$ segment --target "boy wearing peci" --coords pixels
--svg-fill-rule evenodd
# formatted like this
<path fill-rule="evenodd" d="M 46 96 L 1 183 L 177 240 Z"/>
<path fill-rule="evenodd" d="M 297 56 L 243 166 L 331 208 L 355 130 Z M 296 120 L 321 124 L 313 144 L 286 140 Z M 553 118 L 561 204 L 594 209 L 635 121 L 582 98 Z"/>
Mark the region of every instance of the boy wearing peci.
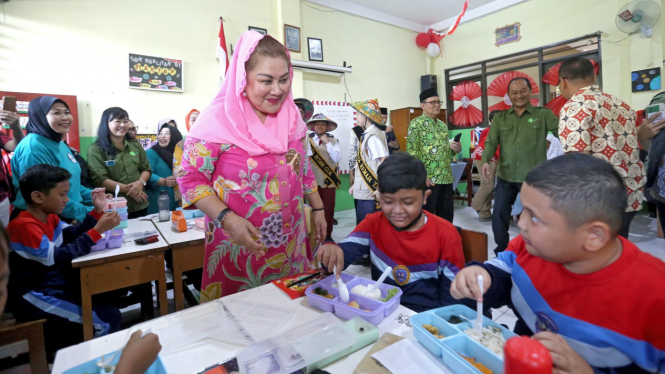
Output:
<path fill-rule="evenodd" d="M 516 334 L 533 335 L 550 351 L 557 373 L 655 373 L 665 371 L 665 325 L 662 314 L 665 309 L 665 284 L 655 280 L 665 279 L 665 263 L 638 249 L 633 243 L 617 235 L 622 225 L 627 196 L 623 180 L 610 163 L 588 155 L 578 153 L 555 158 L 537 166 L 529 172 L 521 189 L 523 211 L 518 224 L 522 234 L 510 242 L 507 249 L 489 262 L 471 264 L 459 272 L 451 287 L 452 297 L 484 300 L 486 307 L 497 308 L 508 304 L 519 317 L 514 329 Z M 479 290 L 476 278 L 481 273 L 484 278 L 484 290 Z"/>
<path fill-rule="evenodd" d="M 9 262 L 11 270 L 8 287 L 9 291 L 7 310 L 13 314 L 27 320 L 46 319 L 44 326 L 47 352 L 52 353 L 61 348 L 82 342 L 83 333 L 80 300 L 80 280 L 78 272 L 72 269 L 71 262 L 78 257 L 88 254 L 104 232 L 113 229 L 121 222 L 117 212 L 102 212 L 107 200 L 103 190 L 95 190 L 92 194 L 93 210 L 87 214 L 83 222 L 76 226 L 70 226 L 58 218 L 68 201 L 70 173 L 65 169 L 45 164 L 39 164 L 30 168 L 20 176 L 19 187 L 28 207 L 8 224 L 10 247 Z M 93 305 L 93 322 L 96 336 L 101 336 L 118 330 L 121 320 L 120 311 L 115 307 L 104 305 Z"/>
<path fill-rule="evenodd" d="M 449 290 L 451 282 L 464 264 L 464 258 L 460 236 L 456 228 L 449 222 L 435 215 L 424 211 L 423 206 L 431 192 L 427 188 L 427 173 L 423 162 L 403 152 L 398 152 L 387 158 L 378 168 L 380 212 L 369 214 L 346 239 L 342 240 L 339 245 L 329 244 L 322 245 L 317 254 L 319 261 L 330 270 L 336 265 L 338 278 L 342 270 L 364 255 L 370 254 L 372 279 L 376 281 L 388 266 L 393 268 L 392 273 L 386 278 L 385 283 L 401 288 L 403 292 L 401 304 L 415 311 L 419 312 L 448 305 L 460 303 L 451 297 Z"/>

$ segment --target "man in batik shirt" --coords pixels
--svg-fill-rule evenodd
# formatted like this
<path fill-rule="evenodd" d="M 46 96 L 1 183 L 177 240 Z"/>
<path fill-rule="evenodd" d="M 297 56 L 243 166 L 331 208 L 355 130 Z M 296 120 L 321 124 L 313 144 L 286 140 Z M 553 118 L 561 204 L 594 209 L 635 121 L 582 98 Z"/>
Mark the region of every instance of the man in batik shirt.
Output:
<path fill-rule="evenodd" d="M 406 151 L 411 155 L 423 161 L 427 170 L 428 176 L 427 185 L 431 191 L 431 195 L 427 198 L 424 209 L 429 212 L 447 220 L 452 223 L 454 215 L 453 200 L 453 181 L 451 164 L 455 155 L 461 151 L 461 145 L 457 142 L 451 142 L 448 137 L 448 129 L 446 124 L 437 118 L 441 108 L 442 103 L 435 89 L 427 89 L 420 94 L 420 100 L 423 114 L 410 122 L 408 129 Z"/>
<path fill-rule="evenodd" d="M 619 235 L 628 238 L 630 224 L 637 212 L 641 210 L 643 198 L 643 187 L 646 181 L 644 166 L 639 157 L 639 149 L 635 123 L 636 115 L 629 105 L 619 98 L 602 92 L 595 84 L 595 72 L 591 62 L 583 58 L 571 58 L 562 64 L 559 71 L 559 88 L 563 97 L 569 100 L 560 112 L 559 135 L 564 153 L 577 152 L 584 152 L 611 163 L 624 180 L 628 196 L 628 204 Z"/>

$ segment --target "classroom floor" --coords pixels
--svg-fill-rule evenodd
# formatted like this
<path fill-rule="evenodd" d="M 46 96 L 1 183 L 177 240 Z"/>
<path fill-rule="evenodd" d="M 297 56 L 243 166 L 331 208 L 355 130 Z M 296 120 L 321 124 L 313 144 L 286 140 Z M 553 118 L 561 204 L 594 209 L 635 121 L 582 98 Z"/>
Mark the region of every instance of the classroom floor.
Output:
<path fill-rule="evenodd" d="M 640 213 L 636 216 L 631 225 L 629 239 L 643 251 L 665 261 L 665 239 L 658 239 L 656 235 L 656 219 L 650 218 L 645 214 Z M 491 222 L 479 222 L 477 213 L 463 202 L 455 201 L 455 214 L 453 223 L 457 226 L 467 229 L 486 232 L 489 238 L 488 258 L 495 258 L 494 252 L 495 244 L 491 226 Z M 338 242 L 352 232 L 355 227 L 355 210 L 347 210 L 340 212 L 336 212 L 335 217 L 340 223 L 334 227 L 332 235 L 333 239 Z M 509 328 L 513 329 L 517 319 L 509 307 L 493 310 L 493 318 L 497 323 L 506 324 Z M 352 264 L 345 272 L 370 279 L 370 268 Z M 517 236 L 521 230 L 515 225 L 511 225 L 509 231 L 511 239 Z"/>

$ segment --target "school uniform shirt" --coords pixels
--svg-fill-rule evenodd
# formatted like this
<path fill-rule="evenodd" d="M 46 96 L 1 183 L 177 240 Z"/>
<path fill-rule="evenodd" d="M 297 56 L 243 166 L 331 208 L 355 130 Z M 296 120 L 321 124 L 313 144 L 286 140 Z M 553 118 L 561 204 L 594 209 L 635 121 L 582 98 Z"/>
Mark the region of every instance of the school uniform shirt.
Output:
<path fill-rule="evenodd" d="M 446 220 L 423 211 L 426 218 L 424 226 L 413 232 L 397 231 L 382 212 L 371 213 L 362 221 L 350 235 L 339 243 L 344 253 L 344 269 L 365 255 L 370 255 L 372 280 L 377 280 L 389 265 L 394 269 L 386 278 L 385 283 L 401 288 L 403 292 L 401 304 L 417 312 L 461 303 L 450 296 L 450 285 L 455 276 L 465 264 L 461 238 L 456 228 Z"/>
<path fill-rule="evenodd" d="M 385 140 L 385 133 L 373 124 L 365 130 L 362 137 L 363 141 L 359 144 L 361 156 L 366 165 L 376 175 L 381 158 L 389 157 L 387 144 Z M 359 168 L 355 168 L 354 174 L 353 197 L 358 200 L 375 200 L 375 197 L 371 195 L 372 192 L 365 182 L 360 172 Z"/>
<path fill-rule="evenodd" d="M 334 163 L 338 163 L 341 157 L 341 153 L 339 145 L 339 142 L 335 142 L 329 141 L 326 145 L 326 150 L 331 159 Z M 322 145 L 322 142 L 318 136 L 314 133 L 311 137 L 314 144 Z M 311 147 L 308 151 L 308 156 L 311 156 L 310 151 L 311 153 Z M 329 138 L 331 137 L 329 134 Z"/>
<path fill-rule="evenodd" d="M 595 157 L 609 162 L 622 177 L 628 194 L 628 205 L 626 212 L 641 211 L 644 195 L 644 186 L 646 182 L 646 174 L 644 165 L 639 158 L 639 147 L 635 125 L 636 115 L 629 105 L 619 98 L 602 92 L 598 86 L 593 85 L 581 89 L 565 104 L 560 113 L 559 136 L 564 153 L 575 152 L 588 152 Z"/>
<path fill-rule="evenodd" d="M 479 138 L 478 145 L 474 150 L 474 151 L 471 155 L 471 159 L 478 161 L 482 161 L 482 156 L 486 141 L 490 131 L 490 126 L 482 130 Z M 494 155 L 490 161 L 495 162 L 498 160 L 500 152 L 500 147 L 498 147 Z"/>
<path fill-rule="evenodd" d="M 93 209 L 92 204 L 91 190 L 81 185 L 81 169 L 79 164 L 66 143 L 61 141 L 57 142 L 35 133 L 30 133 L 17 146 L 11 161 L 12 179 L 17 193 L 17 197 L 14 203 L 15 207 L 26 210 L 26 203 L 19 190 L 19 177 L 31 167 L 38 164 L 46 164 L 63 168 L 70 172 L 70 189 L 68 194 L 69 200 L 60 216 L 82 222 L 85 218 L 87 213 Z"/>
<path fill-rule="evenodd" d="M 665 263 L 637 248 L 633 243 L 619 236 L 623 249 L 620 257 L 608 266 L 591 274 L 581 275 L 570 272 L 563 265 L 546 261 L 527 252 L 523 238 L 519 236 L 511 241 L 507 249 L 494 259 L 481 264 L 491 275 L 491 286 L 484 296 L 485 307 L 497 308 L 508 304 L 515 312 L 518 318 L 514 331 L 518 335 L 530 335 L 543 331 L 558 333 L 565 338 L 569 345 L 600 373 L 662 373 L 665 369 L 665 323 L 663 319 L 665 308 Z"/>
<path fill-rule="evenodd" d="M 125 139 L 123 149 L 115 149 L 115 156 L 109 156 L 97 143 L 93 143 L 88 150 L 88 164 L 92 179 L 92 184 L 101 188 L 104 180 L 108 179 L 123 184 L 128 184 L 139 180 L 141 174 L 145 171 L 151 172 L 150 164 L 145 151 L 139 141 L 133 140 L 129 141 Z M 119 196 L 127 199 L 128 213 L 142 210 L 149 206 L 149 201 L 140 203 L 131 198 L 127 197 L 125 193 L 120 193 Z"/>

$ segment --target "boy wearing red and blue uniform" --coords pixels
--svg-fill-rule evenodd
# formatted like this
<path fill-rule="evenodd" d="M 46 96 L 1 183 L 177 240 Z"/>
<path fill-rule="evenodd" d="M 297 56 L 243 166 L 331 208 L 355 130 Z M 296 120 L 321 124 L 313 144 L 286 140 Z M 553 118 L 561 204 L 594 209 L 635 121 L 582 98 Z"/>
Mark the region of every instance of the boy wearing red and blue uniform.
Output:
<path fill-rule="evenodd" d="M 339 245 L 327 244 L 320 248 L 317 255 L 322 264 L 330 270 L 336 265 L 338 274 L 345 268 L 364 255 L 370 255 L 372 279 L 377 280 L 388 266 L 393 268 L 384 283 L 402 288 L 401 304 L 415 311 L 419 312 L 461 302 L 452 298 L 449 291 L 451 282 L 464 264 L 461 238 L 456 228 L 446 220 L 423 211 L 422 207 L 430 192 L 426 187 L 427 175 L 423 162 L 403 152 L 398 152 L 388 157 L 378 168 L 378 173 L 381 211 L 368 215 L 345 240 L 340 241 Z"/>
<path fill-rule="evenodd" d="M 81 311 L 80 280 L 78 272 L 71 268 L 72 260 L 89 253 L 102 234 L 120 223 L 118 212 L 103 213 L 103 207 L 107 204 L 103 188 L 94 190 L 92 194 L 94 209 L 86 215 L 85 220 L 77 226 L 71 226 L 61 221 L 57 215 L 62 212 L 68 200 L 70 174 L 67 170 L 50 165 L 40 164 L 32 167 L 22 174 L 18 184 L 28 205 L 8 226 L 10 246 L 9 261 L 11 272 L 8 286 L 9 294 L 7 309 L 12 314 L 25 320 L 46 319 L 44 326 L 47 352 L 53 353 L 60 348 L 81 342 L 83 335 Z M 113 306 L 93 305 L 93 324 L 96 336 L 101 336 L 118 330 L 121 319 L 119 310 Z"/>
<path fill-rule="evenodd" d="M 586 154 L 572 154 L 552 159 L 536 167 L 527 175 L 522 190 L 523 213 L 518 223 L 522 234 L 511 241 L 506 251 L 484 264 L 471 263 L 457 275 L 451 288 L 451 294 L 456 298 L 466 297 L 484 301 L 484 306 L 494 308 L 509 305 L 518 318 L 514 331 L 521 335 L 531 335 L 550 351 L 555 367 L 561 373 L 661 373 L 665 371 L 665 286 L 661 280 L 665 278 L 665 263 L 637 248 L 633 243 L 617 235 L 622 223 L 627 197 L 622 178 L 609 163 Z M 476 279 L 480 273 L 484 278 L 484 290 L 479 289 Z"/>

